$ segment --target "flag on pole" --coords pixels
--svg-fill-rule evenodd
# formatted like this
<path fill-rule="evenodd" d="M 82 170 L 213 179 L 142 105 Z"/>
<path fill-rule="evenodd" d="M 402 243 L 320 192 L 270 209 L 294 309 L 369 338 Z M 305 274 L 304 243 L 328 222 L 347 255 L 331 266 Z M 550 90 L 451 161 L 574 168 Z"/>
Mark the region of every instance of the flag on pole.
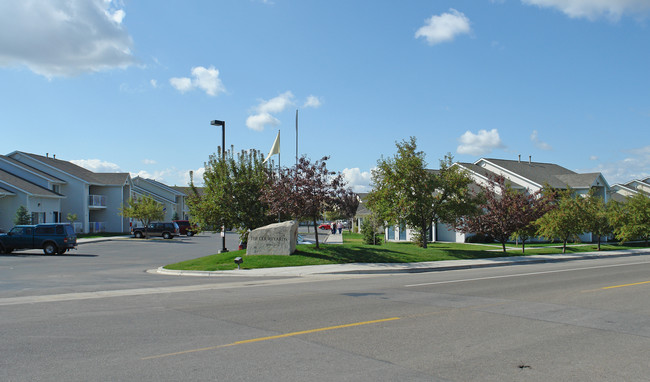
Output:
<path fill-rule="evenodd" d="M 279 154 L 280 154 L 280 131 L 278 131 L 278 133 L 271 149 L 269 153 L 263 163 L 266 163 L 272 155 Z"/>

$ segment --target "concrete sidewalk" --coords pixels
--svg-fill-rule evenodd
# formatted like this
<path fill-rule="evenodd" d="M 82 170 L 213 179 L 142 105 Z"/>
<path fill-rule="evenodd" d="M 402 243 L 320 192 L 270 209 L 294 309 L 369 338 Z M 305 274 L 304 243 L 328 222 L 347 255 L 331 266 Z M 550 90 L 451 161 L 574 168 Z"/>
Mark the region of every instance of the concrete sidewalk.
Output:
<path fill-rule="evenodd" d="M 516 256 L 481 259 L 440 261 L 413 263 L 362 263 L 340 264 L 254 269 L 247 269 L 227 271 L 187 271 L 167 270 L 162 267 L 147 272 L 169 275 L 188 276 L 234 276 L 257 277 L 300 277 L 333 274 L 377 274 L 416 273 L 501 266 L 567 261 L 587 259 L 609 258 L 650 255 L 650 248 L 641 249 L 599 252 L 588 252 L 577 254 L 564 255 L 560 254 L 549 255 Z M 245 267 L 245 257 L 243 266 Z"/>

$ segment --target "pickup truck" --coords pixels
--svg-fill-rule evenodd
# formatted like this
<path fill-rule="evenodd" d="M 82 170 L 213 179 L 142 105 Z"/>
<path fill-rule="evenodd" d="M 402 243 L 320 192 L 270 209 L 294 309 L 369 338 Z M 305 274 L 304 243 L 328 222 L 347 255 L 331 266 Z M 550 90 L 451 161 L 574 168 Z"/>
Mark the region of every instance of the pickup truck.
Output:
<path fill-rule="evenodd" d="M 63 254 L 69 250 L 77 247 L 77 238 L 73 228 L 70 224 L 51 223 L 53 224 L 22 225 L 14 226 L 7 234 L 0 234 L 0 253 L 10 254 L 13 250 L 20 249 L 42 249 L 46 255 Z"/>

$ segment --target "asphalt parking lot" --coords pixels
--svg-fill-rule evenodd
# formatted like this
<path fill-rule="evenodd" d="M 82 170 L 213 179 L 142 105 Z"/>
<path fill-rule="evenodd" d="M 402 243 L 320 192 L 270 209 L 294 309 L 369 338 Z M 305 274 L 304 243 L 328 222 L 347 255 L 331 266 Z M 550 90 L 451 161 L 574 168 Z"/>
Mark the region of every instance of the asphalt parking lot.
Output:
<path fill-rule="evenodd" d="M 170 240 L 158 239 L 150 239 L 118 238 L 108 241 L 80 244 L 77 249 L 71 251 L 64 255 L 46 256 L 42 250 L 20 250 L 8 255 L 0 255 L 0 297 L 25 296 L 35 294 L 49 294 L 161 286 L 174 285 L 188 285 L 207 282 L 204 278 L 173 277 L 146 273 L 146 271 L 164 265 L 217 253 L 221 249 L 222 241 L 219 234 L 203 233 L 193 237 L 178 237 Z M 236 249 L 239 243 L 237 234 L 228 232 L 226 236 L 226 245 L 228 249 Z M 220 282 L 213 278 L 208 282 Z"/>

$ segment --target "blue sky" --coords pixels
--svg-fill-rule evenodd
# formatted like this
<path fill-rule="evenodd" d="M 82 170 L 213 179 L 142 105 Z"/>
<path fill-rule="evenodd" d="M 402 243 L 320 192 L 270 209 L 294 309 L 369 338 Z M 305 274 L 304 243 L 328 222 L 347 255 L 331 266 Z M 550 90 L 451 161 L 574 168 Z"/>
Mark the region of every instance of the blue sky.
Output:
<path fill-rule="evenodd" d="M 168 184 L 186 185 L 190 169 L 200 175 L 205 162 L 221 143 L 221 129 L 210 125 L 212 119 L 226 120 L 226 144 L 238 150 L 254 148 L 267 153 L 281 130 L 281 164 L 290 166 L 295 160 L 295 113 L 299 109 L 299 152 L 315 160 L 329 154 L 328 169 L 343 172 L 356 191 L 366 191 L 378 158 L 395 155 L 395 142 L 415 136 L 432 169 L 448 151 L 459 161 L 472 162 L 481 157 L 512 159 L 522 158 L 555 163 L 579 172 L 602 172 L 610 184 L 650 175 L 650 0 L 576 0 L 322 1 L 254 0 L 186 1 L 25 0 L 0 2 L 0 154 L 17 150 L 41 154 L 50 153 L 97 171 L 121 171 L 157 179 Z"/>

